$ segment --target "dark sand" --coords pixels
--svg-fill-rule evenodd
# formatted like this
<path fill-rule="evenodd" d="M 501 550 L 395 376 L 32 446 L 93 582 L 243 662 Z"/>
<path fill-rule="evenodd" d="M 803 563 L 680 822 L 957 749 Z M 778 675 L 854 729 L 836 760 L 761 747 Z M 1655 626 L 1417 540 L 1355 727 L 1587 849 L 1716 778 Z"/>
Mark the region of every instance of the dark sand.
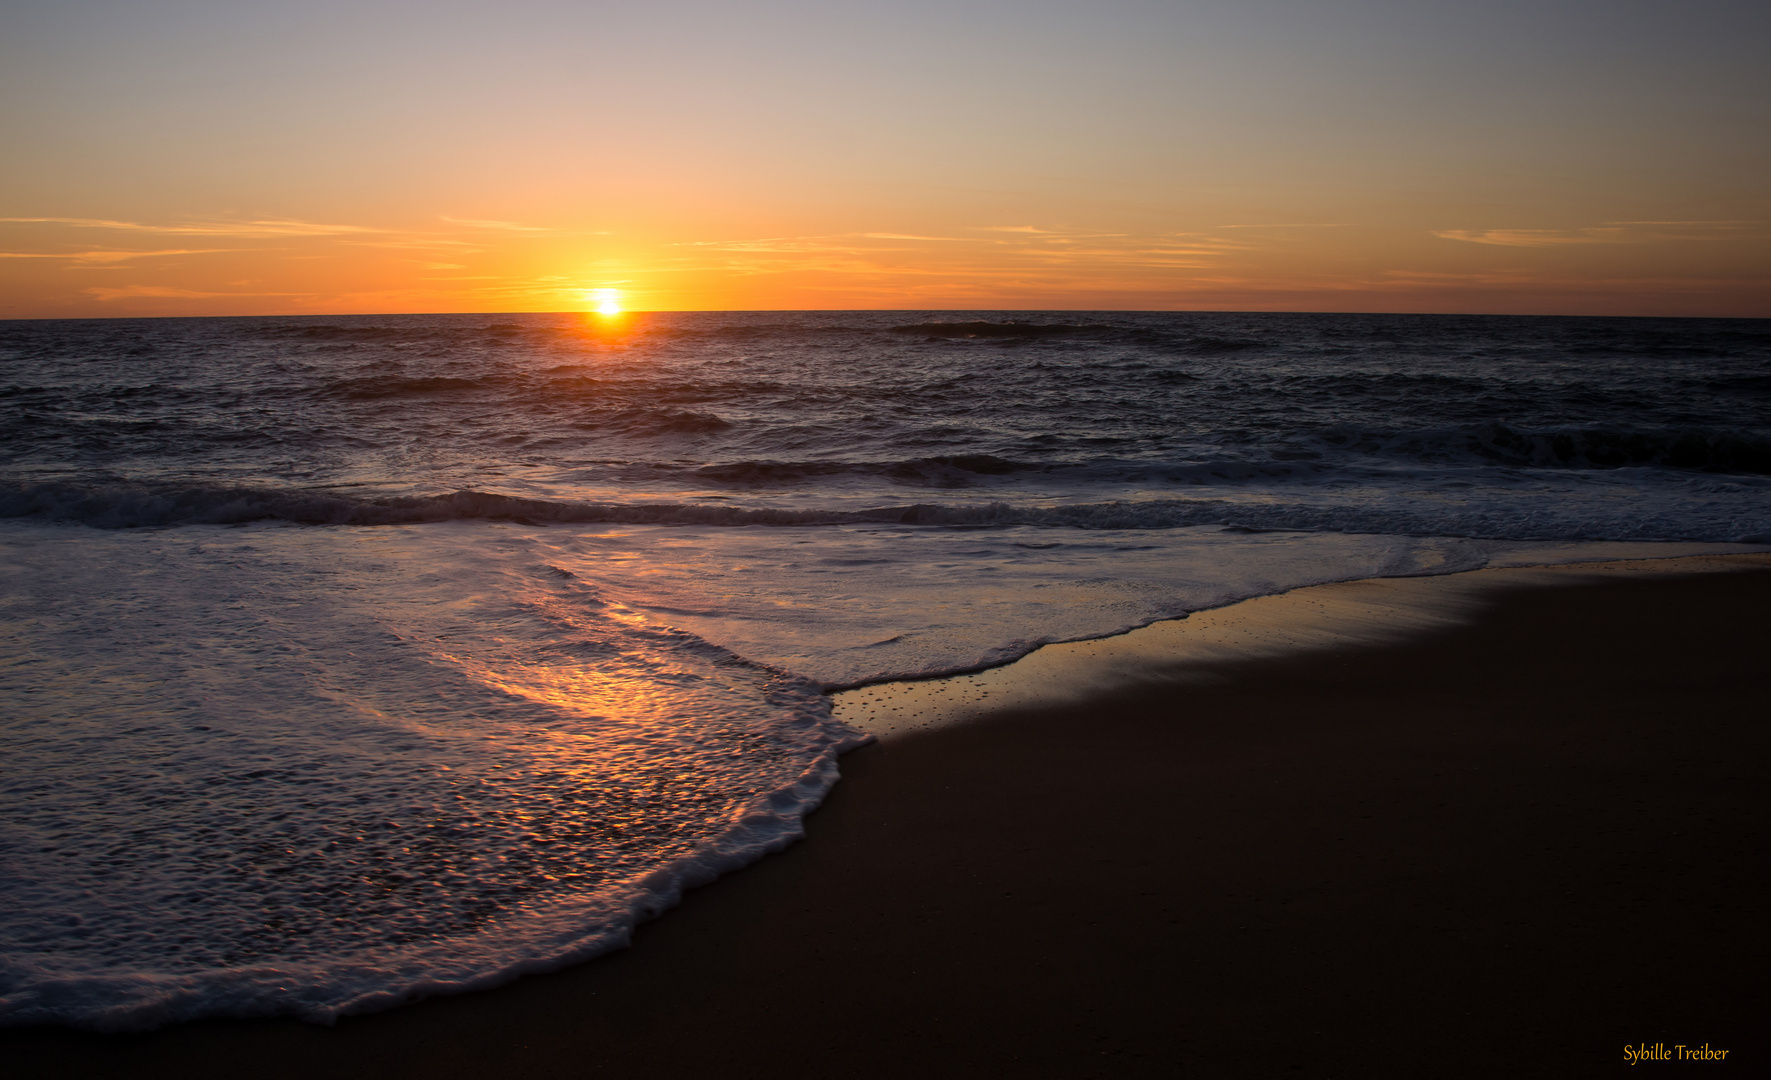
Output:
<path fill-rule="evenodd" d="M 1624 1045 L 1655 1042 L 1728 1049 L 1725 1062 L 1644 1062 L 1635 1074 L 1767 1075 L 1771 849 L 1766 808 L 1771 681 L 1771 572 L 1761 570 L 1559 586 L 1504 594 L 1474 623 L 1394 645 L 1238 663 L 1214 682 L 1132 688 L 1064 709 L 1019 712 L 865 748 L 844 759 L 845 780 L 808 824 L 809 840 L 710 887 L 641 930 L 632 949 L 556 974 L 321 1027 L 292 1022 L 206 1022 L 121 1038 L 42 1029 L 0 1032 L 0 1074 L 23 1077 L 1178 1076 L 1588 1076 L 1624 1068 Z"/>

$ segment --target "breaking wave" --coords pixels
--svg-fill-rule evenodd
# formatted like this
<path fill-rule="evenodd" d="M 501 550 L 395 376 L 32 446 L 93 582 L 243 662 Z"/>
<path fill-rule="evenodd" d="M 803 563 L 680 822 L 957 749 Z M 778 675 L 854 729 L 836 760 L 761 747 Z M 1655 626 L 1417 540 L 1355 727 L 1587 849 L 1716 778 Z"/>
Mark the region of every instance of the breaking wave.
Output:
<path fill-rule="evenodd" d="M 1381 533 L 1506 539 L 1659 540 L 1766 543 L 1766 521 L 1724 510 L 1707 519 L 1683 510 L 1642 505 L 1608 517 L 1558 512 L 1556 499 L 1512 505 L 1434 506 L 1406 497 L 1364 505 L 1249 501 L 1222 498 L 1121 500 L 1055 505 L 912 503 L 859 509 L 750 507 L 692 502 L 555 501 L 468 490 L 436 495 L 359 498 L 332 493 L 234 486 L 44 484 L 0 486 L 0 518 L 30 518 L 113 530 L 194 524 L 225 525 L 274 520 L 306 525 L 378 526 L 465 520 L 507 521 L 527 525 L 558 523 L 789 527 L 877 523 L 952 528 L 1052 527 L 1090 530 L 1171 529 L 1215 524 L 1262 531 Z"/>

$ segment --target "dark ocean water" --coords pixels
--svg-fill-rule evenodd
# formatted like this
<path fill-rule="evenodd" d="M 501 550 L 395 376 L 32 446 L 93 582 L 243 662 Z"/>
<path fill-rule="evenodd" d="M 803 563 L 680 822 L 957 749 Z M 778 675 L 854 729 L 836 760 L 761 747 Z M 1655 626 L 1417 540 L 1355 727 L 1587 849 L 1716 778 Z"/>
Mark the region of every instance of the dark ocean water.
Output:
<path fill-rule="evenodd" d="M 564 520 L 646 520 L 735 521 L 773 510 L 823 517 L 909 503 L 927 520 L 972 520 L 994 503 L 993 521 L 1048 521 L 1058 505 L 1069 523 L 1202 524 L 1223 511 L 1191 505 L 1221 499 L 1260 505 L 1257 524 L 1508 536 L 1721 539 L 1765 529 L 1752 495 L 1771 467 L 1771 330 L 1763 321 L 1234 314 L 934 314 L 841 312 L 584 316 L 431 316 L 18 322 L 0 325 L 0 395 L 5 395 L 0 511 L 114 526 L 271 517 L 304 522 L 396 521 L 520 511 L 492 501 L 437 498 L 472 491 L 544 503 L 519 512 Z M 1729 477 L 1746 478 L 1739 513 L 1697 504 Z M 1582 502 L 1622 487 L 1644 499 L 1635 518 Z M 1406 505 L 1421 490 L 1451 495 L 1463 511 Z M 1553 520 L 1533 493 L 1556 492 Z"/>
<path fill-rule="evenodd" d="M 831 718 L 825 689 L 1000 664 L 1049 641 L 1086 638 L 1314 582 L 1764 543 L 1771 538 L 1771 325 L 1761 321 L 1326 315 L 823 312 L 173 319 L 0 323 L 0 703 L 0 860 L 0 1021 L 133 1029 L 201 1015 L 296 1014 L 319 1020 L 542 970 L 606 951 L 688 887 L 787 844 L 836 777 L 836 755 L 866 737 Z"/>

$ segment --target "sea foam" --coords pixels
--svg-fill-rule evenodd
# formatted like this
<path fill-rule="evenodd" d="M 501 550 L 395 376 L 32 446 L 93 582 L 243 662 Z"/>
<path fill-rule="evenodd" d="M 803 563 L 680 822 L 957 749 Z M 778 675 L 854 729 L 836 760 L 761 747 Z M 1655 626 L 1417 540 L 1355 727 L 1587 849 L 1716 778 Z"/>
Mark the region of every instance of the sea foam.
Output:
<path fill-rule="evenodd" d="M 1758 321 L 1123 313 L 799 313 L 635 314 L 615 324 L 556 314 L 0 322 L 0 698 L 0 859 L 0 1023 L 62 1023 L 120 1031 L 205 1015 L 335 1016 L 499 981 L 612 949 L 686 888 L 791 841 L 836 776 L 836 756 L 867 736 L 832 720 L 824 690 L 1000 666 L 1049 642 L 1085 640 L 1300 585 L 1512 565 L 1730 550 L 1771 539 L 1771 335 Z"/>
<path fill-rule="evenodd" d="M 292 1014 L 316 1021 L 543 970 L 624 944 L 636 922 L 673 904 L 681 891 L 789 843 L 836 777 L 835 756 L 865 737 L 834 722 L 815 686 L 644 618 L 515 542 L 462 545 L 392 529 L 345 533 L 282 528 L 110 534 L 6 527 L 5 721 L 4 856 L 8 870 L 0 888 L 0 1024 L 59 1022 L 124 1031 L 197 1016 Z"/>

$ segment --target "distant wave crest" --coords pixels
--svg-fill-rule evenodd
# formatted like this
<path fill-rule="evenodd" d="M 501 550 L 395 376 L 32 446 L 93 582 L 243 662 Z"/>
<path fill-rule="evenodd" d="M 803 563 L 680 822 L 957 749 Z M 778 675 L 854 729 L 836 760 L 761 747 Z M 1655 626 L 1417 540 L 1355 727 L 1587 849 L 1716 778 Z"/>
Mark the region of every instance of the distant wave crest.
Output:
<path fill-rule="evenodd" d="M 52 482 L 0 487 L 0 518 L 32 517 L 112 529 L 194 524 L 234 524 L 271 519 L 313 525 L 386 525 L 474 519 L 537 522 L 689 523 L 715 525 L 793 525 L 833 523 L 854 515 L 670 503 L 623 503 L 557 502 L 466 490 L 443 495 L 364 499 L 323 492 L 223 486 L 80 485 Z"/>
<path fill-rule="evenodd" d="M 917 324 L 893 327 L 891 332 L 943 338 L 997 338 L 1018 339 L 1111 333 L 1114 328 L 1103 325 L 1043 324 L 1018 321 L 999 322 L 991 321 L 932 321 Z"/>
<path fill-rule="evenodd" d="M 769 508 L 659 501 L 609 502 L 554 501 L 467 490 L 442 495 L 359 498 L 324 492 L 216 486 L 81 485 L 51 482 L 25 485 L 0 485 L 0 518 L 24 518 L 115 529 L 201 524 L 220 525 L 276 520 L 308 525 L 375 526 L 465 520 L 506 521 L 529 525 L 599 523 L 733 527 L 831 526 L 875 523 L 952 528 L 1054 527 L 1094 530 L 1161 529 L 1222 525 L 1257 531 L 1327 531 L 1520 539 L 1671 540 L 1764 543 L 1767 535 L 1755 516 L 1725 513 L 1700 521 L 1654 512 L 1634 512 L 1600 520 L 1577 514 L 1560 517 L 1541 508 L 1504 512 L 1495 507 L 1423 508 L 1416 499 L 1359 506 L 1313 505 L 1300 502 L 1253 503 L 1211 498 L 1172 498 L 1038 506 L 993 503 L 884 505 L 857 510 Z"/>
<path fill-rule="evenodd" d="M 1417 430 L 1388 430 L 1344 424 L 1293 437 L 1292 444 L 1323 454 L 1407 461 L 1501 465 L 1532 468 L 1609 469 L 1641 466 L 1692 471 L 1752 475 L 1771 475 L 1771 440 L 1736 431 L 1713 428 L 1632 428 L 1601 426 L 1575 426 L 1530 430 L 1495 421 L 1467 426 Z"/>

